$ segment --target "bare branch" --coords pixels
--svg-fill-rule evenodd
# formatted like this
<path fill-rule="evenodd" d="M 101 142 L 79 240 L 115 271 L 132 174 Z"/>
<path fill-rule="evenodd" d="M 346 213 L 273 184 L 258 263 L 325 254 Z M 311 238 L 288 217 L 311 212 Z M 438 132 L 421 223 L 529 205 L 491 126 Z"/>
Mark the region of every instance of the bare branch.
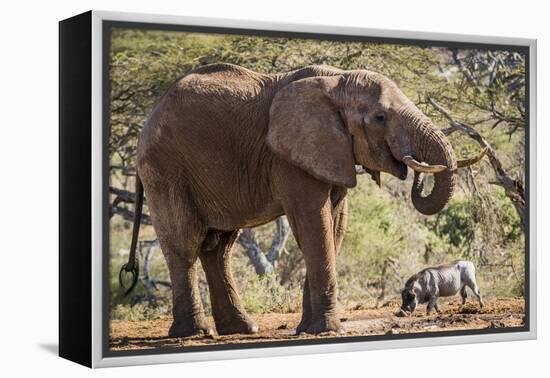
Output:
<path fill-rule="evenodd" d="M 264 254 L 252 229 L 245 229 L 239 234 L 238 241 L 244 248 L 254 267 L 257 274 L 262 275 L 273 272 L 275 267 L 276 262 L 279 258 L 284 248 L 290 232 L 290 228 L 285 215 L 276 219 L 277 229 L 272 241 L 271 246 L 267 254 Z"/>
<path fill-rule="evenodd" d="M 118 202 L 133 203 L 135 203 L 135 193 L 122 189 L 114 188 L 116 187 L 109 187 L 109 192 L 116 195 L 118 197 L 114 200 L 118 199 Z"/>
<path fill-rule="evenodd" d="M 257 274 L 259 275 L 263 275 L 267 273 L 272 273 L 274 269 L 273 265 L 266 257 L 262 251 L 254 233 L 253 229 L 243 229 L 238 238 L 238 242 L 242 245 L 246 252 L 254 267 Z"/>
<path fill-rule="evenodd" d="M 526 214 L 525 203 L 525 191 L 522 182 L 515 179 L 507 172 L 498 158 L 495 151 L 490 144 L 480 133 L 470 126 L 455 120 L 447 109 L 435 101 L 432 97 L 427 97 L 430 104 L 437 110 L 449 121 L 450 127 L 443 130 L 446 136 L 456 131 L 461 131 L 479 143 L 482 147 L 487 148 L 487 155 L 496 177 L 498 184 L 504 188 L 506 195 L 512 202 L 520 218 L 522 229 L 525 229 L 525 218 Z"/>
<path fill-rule="evenodd" d="M 290 227 L 286 215 L 281 217 L 277 218 L 276 222 L 277 228 L 276 233 L 273 239 L 270 249 L 267 254 L 267 258 L 271 263 L 275 263 L 279 258 L 288 238 L 290 231 Z"/>
<path fill-rule="evenodd" d="M 119 206 L 115 204 L 116 205 L 111 205 L 110 212 L 111 217 L 116 214 L 120 216 L 125 220 L 132 222 L 134 221 L 134 212 L 133 212 L 129 210 L 124 207 Z M 152 222 L 150 216 L 146 214 L 142 214 L 141 220 L 141 224 L 148 225 L 152 225 Z"/>

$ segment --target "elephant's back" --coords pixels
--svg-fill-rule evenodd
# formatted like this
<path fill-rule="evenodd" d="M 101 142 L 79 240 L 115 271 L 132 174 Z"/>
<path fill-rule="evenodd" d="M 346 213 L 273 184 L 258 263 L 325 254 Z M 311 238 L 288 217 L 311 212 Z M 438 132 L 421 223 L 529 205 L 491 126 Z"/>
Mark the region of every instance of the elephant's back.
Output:
<path fill-rule="evenodd" d="M 262 96 L 265 87 L 264 76 L 239 67 L 224 64 L 203 67 L 178 80 L 156 104 L 140 135 L 137 154 L 138 170 L 147 170 L 148 175 L 158 180 L 168 177 L 180 187 L 188 187 L 202 203 L 200 207 L 209 219 L 219 212 L 230 213 L 229 209 L 251 209 L 269 201 L 270 195 L 262 181 L 266 177 L 271 154 L 264 141 L 268 126 L 269 108 Z M 237 198 L 231 193 L 240 193 Z"/>
<path fill-rule="evenodd" d="M 141 137 L 145 148 L 149 147 L 149 141 L 162 145 L 165 150 L 177 141 L 177 150 L 194 149 L 188 153 L 203 153 L 211 149 L 223 153 L 229 147 L 231 139 L 254 139 L 255 134 L 261 134 L 267 132 L 269 108 L 264 102 L 269 101 L 266 86 L 269 77 L 232 64 L 215 64 L 201 67 L 176 81 L 161 98 L 155 106 L 143 129 Z"/>
<path fill-rule="evenodd" d="M 225 108 L 253 103 L 257 102 L 258 97 L 265 94 L 266 84 L 271 80 L 270 76 L 264 75 L 232 64 L 220 63 L 200 67 L 178 80 L 172 90 L 180 95 L 185 99 L 191 101 L 197 98 L 207 97 L 212 101 Z"/>

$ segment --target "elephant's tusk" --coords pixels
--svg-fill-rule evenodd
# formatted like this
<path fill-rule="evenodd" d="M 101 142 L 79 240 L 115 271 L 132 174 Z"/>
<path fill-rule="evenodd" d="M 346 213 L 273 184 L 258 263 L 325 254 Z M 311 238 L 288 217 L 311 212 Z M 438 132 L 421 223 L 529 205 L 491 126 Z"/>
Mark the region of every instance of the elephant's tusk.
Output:
<path fill-rule="evenodd" d="M 457 168 L 462 168 L 470 166 L 476 163 L 487 154 L 488 149 L 486 146 L 484 149 L 480 151 L 477 156 L 474 157 L 469 159 L 461 160 L 457 161 Z"/>
<path fill-rule="evenodd" d="M 407 154 L 402 160 L 406 165 L 415 171 L 421 173 L 440 173 L 448 170 L 448 167 L 441 165 L 431 165 L 424 163 L 419 162 L 411 156 Z M 476 163 L 481 160 L 486 154 L 489 148 L 485 147 L 474 157 L 469 159 L 461 160 L 457 161 L 457 168 L 462 168 L 470 166 Z"/>
<path fill-rule="evenodd" d="M 371 177 L 380 188 L 381 186 L 381 184 L 380 171 L 372 171 L 371 173 Z"/>
<path fill-rule="evenodd" d="M 373 181 L 380 187 L 381 187 L 380 171 L 372 170 L 363 166 L 359 167 L 355 166 L 356 174 L 363 174 L 368 173 L 370 174 Z"/>
<path fill-rule="evenodd" d="M 419 162 L 411 156 L 407 155 L 408 156 L 403 157 L 402 162 L 412 169 L 416 172 L 423 173 L 440 173 L 446 171 L 448 167 L 441 165 L 431 165 L 424 163 Z"/>

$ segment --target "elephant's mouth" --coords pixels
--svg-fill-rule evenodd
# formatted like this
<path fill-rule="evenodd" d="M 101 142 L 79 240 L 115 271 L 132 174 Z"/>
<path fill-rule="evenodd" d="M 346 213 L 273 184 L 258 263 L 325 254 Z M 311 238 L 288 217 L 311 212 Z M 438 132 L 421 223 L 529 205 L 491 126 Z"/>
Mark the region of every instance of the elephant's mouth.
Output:
<path fill-rule="evenodd" d="M 398 176 L 397 177 L 401 180 L 405 180 L 407 176 L 408 172 L 408 168 L 407 165 L 402 162 L 400 162 L 398 161 L 400 171 Z"/>
<path fill-rule="evenodd" d="M 387 148 L 388 152 L 391 159 L 391 166 L 390 171 L 389 173 L 401 180 L 405 180 L 407 176 L 408 172 L 408 168 L 407 166 L 402 160 L 395 157 L 392 149 L 390 145 L 388 143 Z"/>
<path fill-rule="evenodd" d="M 396 177 L 401 180 L 405 180 L 407 176 L 408 172 L 408 168 L 406 164 L 401 161 L 396 159 L 393 155 L 391 155 L 392 159 L 392 170 L 390 173 Z"/>
<path fill-rule="evenodd" d="M 398 160 L 394 159 L 394 160 L 391 172 L 387 172 L 401 180 L 405 180 L 408 173 L 408 169 L 406 165 Z M 371 177 L 376 183 L 379 187 L 381 182 L 380 177 L 380 171 L 370 169 L 366 166 L 362 165 L 363 170 L 371 175 Z"/>

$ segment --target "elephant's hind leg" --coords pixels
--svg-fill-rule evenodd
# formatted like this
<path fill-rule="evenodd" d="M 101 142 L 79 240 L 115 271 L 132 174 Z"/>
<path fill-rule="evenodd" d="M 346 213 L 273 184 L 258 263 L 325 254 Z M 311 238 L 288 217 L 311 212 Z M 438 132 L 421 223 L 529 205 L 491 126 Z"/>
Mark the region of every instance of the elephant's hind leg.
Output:
<path fill-rule="evenodd" d="M 148 201 L 156 234 L 169 269 L 172 286 L 173 304 L 173 322 L 169 330 L 169 337 L 186 337 L 196 335 L 209 335 L 213 332 L 206 321 L 198 288 L 197 265 L 197 259 L 199 251 L 206 234 L 206 229 L 196 217 L 192 203 L 184 191 L 176 189 L 171 185 L 159 186 L 155 185 L 157 190 L 149 190 Z"/>
<path fill-rule="evenodd" d="M 230 259 L 232 245 L 237 237 L 238 231 L 219 232 L 219 231 L 210 231 L 206 240 L 216 240 L 217 244 L 207 243 L 203 244 L 200 255 L 200 259 L 208 282 L 212 307 L 212 311 L 218 334 L 229 334 L 240 333 L 249 334 L 256 333 L 258 329 L 257 325 L 251 320 L 242 307 L 240 301 L 231 272 Z M 212 234 L 216 232 L 217 236 Z"/>

